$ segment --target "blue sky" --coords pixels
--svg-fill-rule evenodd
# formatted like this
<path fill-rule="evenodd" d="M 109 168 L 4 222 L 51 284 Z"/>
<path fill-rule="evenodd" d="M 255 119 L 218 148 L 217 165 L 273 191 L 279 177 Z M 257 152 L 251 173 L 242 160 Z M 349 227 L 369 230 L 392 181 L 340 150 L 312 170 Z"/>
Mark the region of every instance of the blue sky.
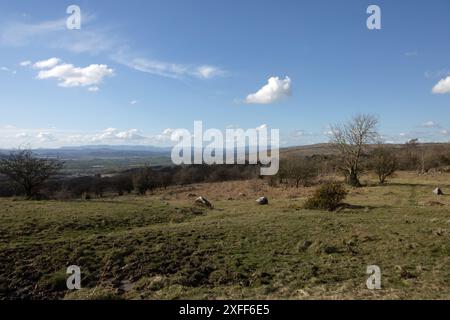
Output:
<path fill-rule="evenodd" d="M 377 114 L 380 120 L 379 130 L 387 142 L 403 142 L 412 138 L 419 138 L 423 141 L 450 141 L 450 2 L 446 0 L 416 1 L 298 1 L 238 0 L 62 1 L 0 1 L 0 147 L 15 147 L 26 144 L 36 147 L 56 147 L 66 145 L 105 144 L 134 144 L 169 145 L 168 135 L 176 128 L 192 129 L 194 120 L 203 120 L 205 128 L 224 129 L 228 127 L 255 128 L 264 125 L 281 130 L 282 145 L 300 145 L 327 141 L 328 124 L 341 122 L 360 112 Z M 81 30 L 67 30 L 66 25 L 66 8 L 72 4 L 79 5 L 82 13 Z M 371 3 L 381 7 L 382 30 L 369 30 L 366 26 L 367 8 Z"/>

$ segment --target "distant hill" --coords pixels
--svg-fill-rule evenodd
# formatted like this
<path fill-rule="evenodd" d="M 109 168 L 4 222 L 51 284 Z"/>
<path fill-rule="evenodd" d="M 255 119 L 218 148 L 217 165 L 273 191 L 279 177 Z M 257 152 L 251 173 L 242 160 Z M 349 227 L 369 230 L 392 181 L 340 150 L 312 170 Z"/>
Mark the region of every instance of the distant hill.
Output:
<path fill-rule="evenodd" d="M 95 145 L 90 146 L 66 147 L 51 149 L 33 149 L 34 153 L 41 157 L 59 158 L 65 160 L 81 160 L 104 159 L 142 158 L 156 156 L 161 157 L 165 156 L 169 157 L 171 148 L 162 148 L 150 146 L 130 146 L 122 145 L 118 146 L 102 145 Z M 11 151 L 3 149 L 0 152 L 4 154 Z"/>
<path fill-rule="evenodd" d="M 65 170 L 70 173 L 102 173 L 120 170 L 125 170 L 145 166 L 143 165 L 160 166 L 168 166 L 173 164 L 170 157 L 171 151 L 170 146 L 165 148 L 150 146 L 132 146 L 120 145 L 116 146 L 106 145 L 89 145 L 91 146 L 65 147 L 53 149 L 35 149 L 34 152 L 40 157 L 58 158 L 65 161 Z M 333 145 L 326 143 L 312 145 L 283 148 L 280 151 L 281 158 L 291 156 L 296 157 L 320 155 L 334 155 L 337 151 Z M 450 143 L 425 143 L 416 145 L 416 151 L 432 152 L 436 148 L 450 148 Z M 405 150 L 405 144 L 389 144 L 388 146 L 394 149 Z M 0 156 L 8 154 L 10 150 L 0 149 Z M 376 145 L 369 145 L 368 148 L 374 148 Z"/>
<path fill-rule="evenodd" d="M 332 144 L 326 143 L 321 143 L 323 144 L 318 144 L 285 148 L 281 149 L 280 152 L 281 156 L 302 156 L 325 155 L 332 155 L 337 153 L 336 148 Z M 450 148 L 450 143 L 421 143 L 416 145 L 418 150 L 430 151 L 435 148 L 446 147 Z M 402 149 L 406 148 L 406 144 L 387 144 L 387 146 L 393 149 Z M 376 147 L 376 145 L 369 145 L 366 147 L 370 150 Z"/>

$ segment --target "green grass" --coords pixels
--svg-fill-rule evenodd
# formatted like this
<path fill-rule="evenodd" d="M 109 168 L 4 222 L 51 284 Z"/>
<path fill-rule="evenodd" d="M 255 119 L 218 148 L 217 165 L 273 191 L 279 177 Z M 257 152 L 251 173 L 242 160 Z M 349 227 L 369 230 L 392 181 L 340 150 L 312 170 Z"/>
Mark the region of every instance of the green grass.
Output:
<path fill-rule="evenodd" d="M 304 198 L 300 190 L 297 198 L 270 199 L 270 206 L 257 206 L 253 199 L 221 200 L 215 201 L 213 210 L 193 208 L 191 200 L 165 200 L 160 196 L 137 197 L 131 196 L 99 200 L 62 202 L 55 201 L 33 202 L 0 198 L 0 298 L 71 299 L 230 299 L 323 299 L 406 299 L 450 299 L 450 213 L 447 196 L 442 197 L 443 206 L 430 206 L 425 204 L 430 198 L 430 184 L 410 185 L 398 177 L 391 185 L 352 189 L 347 202 L 362 208 L 347 209 L 334 213 L 301 209 Z M 83 290 L 69 293 L 65 288 L 64 272 L 66 267 L 74 264 L 81 267 Z M 366 288 L 366 267 L 372 264 L 380 266 L 382 273 L 382 290 L 372 291 Z"/>

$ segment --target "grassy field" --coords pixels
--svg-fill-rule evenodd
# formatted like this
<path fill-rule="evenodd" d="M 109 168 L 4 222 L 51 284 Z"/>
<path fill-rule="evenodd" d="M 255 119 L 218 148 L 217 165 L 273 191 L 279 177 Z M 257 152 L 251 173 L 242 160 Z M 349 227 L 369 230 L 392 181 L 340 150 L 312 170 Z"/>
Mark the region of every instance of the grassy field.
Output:
<path fill-rule="evenodd" d="M 450 194 L 450 174 L 419 176 L 412 173 L 401 173 L 385 186 L 377 186 L 371 176 L 363 179 L 369 186 L 351 190 L 346 202 L 352 206 L 334 213 L 304 210 L 301 205 L 314 188 L 272 188 L 262 181 L 230 182 L 172 188 L 143 197 L 132 196 L 114 197 L 88 201 L 25 201 L 18 199 L 0 199 L 0 298 L 67 299 L 251 299 L 450 299 L 450 196 L 434 196 L 431 192 L 437 185 Z M 73 264 L 81 267 L 83 290 L 67 292 L 65 268 Z M 373 291 L 366 288 L 366 267 L 373 264 L 378 265 L 382 273 L 382 289 Z M 193 206 L 195 195 L 202 195 L 213 201 L 214 209 L 204 209 Z M 254 200 L 261 195 L 269 196 L 269 206 L 258 206 Z"/>

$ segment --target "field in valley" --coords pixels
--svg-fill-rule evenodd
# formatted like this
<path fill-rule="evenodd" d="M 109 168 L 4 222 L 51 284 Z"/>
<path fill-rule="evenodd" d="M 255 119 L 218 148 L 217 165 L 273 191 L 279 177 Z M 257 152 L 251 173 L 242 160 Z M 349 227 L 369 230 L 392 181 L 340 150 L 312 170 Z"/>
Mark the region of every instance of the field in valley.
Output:
<path fill-rule="evenodd" d="M 349 190 L 346 209 L 335 212 L 304 210 L 302 204 L 315 188 L 300 188 L 270 187 L 263 180 L 203 184 L 181 187 L 173 187 L 142 197 L 132 195 L 84 201 L 26 201 L 19 199 L 0 199 L 0 299 L 30 298 L 35 299 L 328 299 L 450 299 L 450 195 L 434 196 L 431 191 L 439 185 L 446 194 L 450 194 L 450 173 L 424 176 L 403 172 L 383 186 L 377 185 L 372 177 L 362 179 L 368 186 Z M 83 290 L 69 292 L 66 288 L 66 268 L 70 265 L 81 266 Z M 368 265 L 379 265 L 382 273 L 382 290 L 366 289 L 366 269 Z M 200 208 L 194 205 L 195 196 L 206 196 L 214 205 L 213 209 Z M 269 198 L 269 206 L 258 206 L 255 201 L 262 194 Z"/>

